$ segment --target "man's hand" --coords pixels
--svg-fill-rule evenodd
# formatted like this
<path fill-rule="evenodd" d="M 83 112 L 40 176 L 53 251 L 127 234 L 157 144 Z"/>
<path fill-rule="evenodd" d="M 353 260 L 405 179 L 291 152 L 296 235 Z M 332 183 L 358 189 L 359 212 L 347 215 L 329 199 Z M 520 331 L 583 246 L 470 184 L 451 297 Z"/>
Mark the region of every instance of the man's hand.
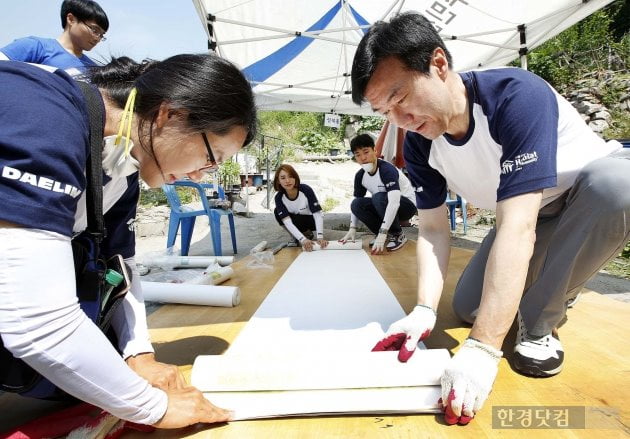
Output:
<path fill-rule="evenodd" d="M 371 253 L 374 254 L 381 254 L 384 252 L 386 239 L 387 239 L 387 233 L 379 232 L 379 233 L 376 238 L 372 247 Z"/>
<path fill-rule="evenodd" d="M 396 322 L 391 325 L 386 333 L 384 338 L 375 345 L 372 351 L 388 351 L 399 350 L 398 359 L 401 362 L 407 362 L 417 347 L 418 342 L 428 337 L 434 326 L 436 321 L 436 313 L 432 308 L 422 305 L 417 305 L 409 315 Z"/>
<path fill-rule="evenodd" d="M 165 415 L 156 423 L 153 426 L 157 428 L 163 428 L 168 429 L 179 428 L 199 423 L 213 423 L 229 421 L 232 415 L 230 411 L 220 408 L 214 405 L 207 400 L 200 391 L 193 387 L 188 387 L 181 389 L 175 389 L 167 391 L 168 401 L 168 406 Z"/>
<path fill-rule="evenodd" d="M 151 385 L 166 391 L 174 389 L 183 389 L 186 385 L 185 379 L 179 370 L 177 366 L 167 364 L 156 361 L 153 353 L 145 353 L 127 358 L 126 362 L 131 369 L 137 374 L 148 381 Z"/>
<path fill-rule="evenodd" d="M 467 338 L 463 345 L 450 361 L 441 378 L 442 396 L 440 401 L 445 415 L 445 422 L 451 425 L 458 423 L 462 425 L 468 424 L 483 405 L 491 390 L 498 371 L 498 365 L 502 352 L 490 346 L 473 339 Z"/>
<path fill-rule="evenodd" d="M 339 242 L 345 244 L 345 243 L 350 241 L 354 242 L 355 240 L 356 228 L 354 227 L 350 227 L 350 228 L 346 234 L 343 238 L 339 240 Z"/>
<path fill-rule="evenodd" d="M 307 252 L 311 252 L 313 249 L 313 241 L 307 239 L 303 239 L 305 240 L 301 241 L 302 249 Z"/>

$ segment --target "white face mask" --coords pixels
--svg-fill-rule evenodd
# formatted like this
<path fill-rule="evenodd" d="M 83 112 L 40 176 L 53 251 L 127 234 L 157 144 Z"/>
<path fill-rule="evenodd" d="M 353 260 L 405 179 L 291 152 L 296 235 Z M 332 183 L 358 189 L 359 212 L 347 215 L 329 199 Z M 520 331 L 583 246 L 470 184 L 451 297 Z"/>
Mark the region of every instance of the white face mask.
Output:
<path fill-rule="evenodd" d="M 119 178 L 123 178 L 132 174 L 139 170 L 139 162 L 132 157 L 130 153 L 133 147 L 133 142 L 129 141 L 129 154 L 125 156 L 125 146 L 126 138 L 122 137 L 117 147 L 114 143 L 117 136 L 115 135 L 104 137 L 104 147 L 102 155 L 102 164 L 105 174 L 114 179 Z"/>
<path fill-rule="evenodd" d="M 369 173 L 373 172 L 374 164 L 375 163 L 365 163 L 367 164 L 362 164 L 360 165 L 365 171 Z"/>

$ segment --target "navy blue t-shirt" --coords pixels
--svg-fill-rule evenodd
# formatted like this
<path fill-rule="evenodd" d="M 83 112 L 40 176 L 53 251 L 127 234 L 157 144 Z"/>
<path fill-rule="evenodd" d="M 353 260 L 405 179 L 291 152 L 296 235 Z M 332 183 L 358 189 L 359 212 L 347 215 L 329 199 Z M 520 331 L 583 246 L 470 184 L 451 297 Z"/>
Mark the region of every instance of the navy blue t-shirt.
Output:
<path fill-rule="evenodd" d="M 322 210 L 315 194 L 312 188 L 305 184 L 300 184 L 298 188 L 298 194 L 296 198 L 292 200 L 283 192 L 278 192 L 275 197 L 275 211 L 279 218 L 283 219 L 291 214 L 304 215 L 311 215 L 314 213 Z"/>
<path fill-rule="evenodd" d="M 1 61 L 0 66 L 0 196 L 3 201 L 0 218 L 25 227 L 47 230 L 71 236 L 77 202 L 86 185 L 85 167 L 89 149 L 89 122 L 84 97 L 69 75 L 59 70 L 52 73 L 35 66 L 19 62 Z"/>
<path fill-rule="evenodd" d="M 583 166 L 615 149 L 615 145 L 608 145 L 590 130 L 570 103 L 551 88 L 544 80 L 529 72 L 514 67 L 460 73 L 469 101 L 469 129 L 460 140 L 445 134 L 434 140 L 427 139 L 416 133 L 407 132 L 404 148 L 404 157 L 411 182 L 415 188 L 417 207 L 421 209 L 435 208 L 445 202 L 447 187 L 461 195 L 477 207 L 495 210 L 497 202 L 525 193 L 543 190 L 543 207 L 570 188 Z"/>
<path fill-rule="evenodd" d="M 89 121 L 85 99 L 81 91 L 68 74 L 60 70 L 52 72 L 22 62 L 0 61 L 0 198 L 4 201 L 0 213 L 0 219 L 25 227 L 51 231 L 70 237 L 76 232 L 75 219 L 79 207 L 78 203 L 86 187 L 85 171 L 90 149 L 89 136 Z M 105 221 L 109 237 L 103 244 L 105 254 L 121 253 L 126 258 L 134 255 L 133 219 L 139 194 L 138 177 L 136 173 L 121 181 L 111 182 L 108 176 L 104 178 L 104 192 L 111 186 L 116 193 L 104 197 L 113 201 L 106 208 Z"/>

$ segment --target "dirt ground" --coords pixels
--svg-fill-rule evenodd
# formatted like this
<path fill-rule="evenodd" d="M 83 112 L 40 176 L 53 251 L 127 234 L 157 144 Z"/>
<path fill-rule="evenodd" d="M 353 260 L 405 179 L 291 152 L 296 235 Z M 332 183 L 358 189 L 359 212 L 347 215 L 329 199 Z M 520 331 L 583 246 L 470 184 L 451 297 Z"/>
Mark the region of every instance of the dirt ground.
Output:
<path fill-rule="evenodd" d="M 314 190 L 325 211 L 325 238 L 331 240 L 340 239 L 345 233 L 349 224 L 352 195 L 353 177 L 359 168 L 355 162 L 348 161 L 339 163 L 317 162 L 302 162 L 293 164 L 298 172 L 302 182 L 310 185 Z M 236 259 L 249 255 L 251 249 L 262 241 L 267 241 L 269 247 L 288 241 L 290 237 L 276 222 L 272 212 L 265 207 L 267 196 L 265 189 L 249 195 L 247 202 L 248 208 L 243 207 L 244 212 L 234 215 L 238 251 Z M 452 246 L 475 250 L 491 228 L 491 213 L 480 211 L 468 219 L 468 229 L 465 235 L 460 221 L 452 235 Z M 589 289 L 621 301 L 630 302 L 630 279 L 618 276 L 618 271 L 611 273 L 602 271 L 586 284 Z M 193 235 L 190 255 L 212 255 L 212 244 L 207 223 L 199 216 Z M 166 237 L 162 234 L 137 238 L 137 258 L 140 262 L 145 256 L 166 250 Z M 225 217 L 222 221 L 222 249 L 224 255 L 232 255 L 229 229 Z M 405 226 L 404 230 L 408 238 L 416 240 L 417 236 L 417 228 Z M 358 232 L 371 240 L 372 236 L 368 230 Z M 175 246 L 181 246 L 178 238 Z M 246 195 L 242 193 L 241 198 L 246 199 Z M 621 270 L 628 272 L 628 266 Z M 273 201 L 273 193 L 269 197 Z"/>

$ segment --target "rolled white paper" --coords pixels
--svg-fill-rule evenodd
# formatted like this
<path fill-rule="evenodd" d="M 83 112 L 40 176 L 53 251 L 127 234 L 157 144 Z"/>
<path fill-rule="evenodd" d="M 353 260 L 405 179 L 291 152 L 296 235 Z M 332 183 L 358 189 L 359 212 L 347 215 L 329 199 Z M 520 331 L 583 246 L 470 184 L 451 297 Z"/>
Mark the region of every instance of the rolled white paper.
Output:
<path fill-rule="evenodd" d="M 343 243 L 336 241 L 329 241 L 328 244 L 324 250 L 361 250 L 363 245 L 362 240 L 355 241 L 350 241 Z M 313 250 L 322 250 L 318 243 L 313 245 Z"/>
<path fill-rule="evenodd" d="M 217 263 L 222 266 L 227 266 L 234 262 L 234 256 L 192 256 L 162 255 L 156 257 L 148 258 L 143 261 L 144 265 L 153 266 L 162 266 L 178 268 L 186 267 L 189 268 L 205 268 L 212 264 Z"/>
<path fill-rule="evenodd" d="M 185 283 L 191 284 L 204 285 L 218 285 L 231 278 L 235 271 L 230 267 L 219 267 L 213 266 L 216 268 L 205 271 L 198 276 Z"/>
<path fill-rule="evenodd" d="M 267 246 L 267 241 L 264 240 L 262 241 L 251 249 L 252 254 L 253 253 L 263 251 Z"/>
<path fill-rule="evenodd" d="M 166 303 L 175 303 L 195 305 L 203 305 L 229 307 L 237 306 L 240 302 L 240 288 L 232 286 L 197 285 L 178 283 L 146 282 L 142 280 L 142 287 L 145 300 Z"/>

